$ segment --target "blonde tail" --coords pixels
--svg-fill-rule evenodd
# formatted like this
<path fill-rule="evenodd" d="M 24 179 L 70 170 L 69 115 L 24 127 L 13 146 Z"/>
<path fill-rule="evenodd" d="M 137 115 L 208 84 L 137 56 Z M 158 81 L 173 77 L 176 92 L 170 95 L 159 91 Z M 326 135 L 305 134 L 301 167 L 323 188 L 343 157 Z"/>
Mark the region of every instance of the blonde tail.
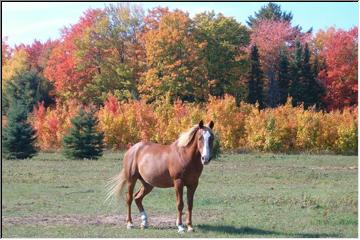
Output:
<path fill-rule="evenodd" d="M 105 202 L 109 200 L 111 197 L 115 197 L 118 201 L 120 200 L 120 196 L 122 191 L 124 187 L 126 182 L 125 171 L 123 168 L 120 173 L 116 176 L 111 179 L 107 184 L 107 188 L 108 188 L 106 197 Z"/>

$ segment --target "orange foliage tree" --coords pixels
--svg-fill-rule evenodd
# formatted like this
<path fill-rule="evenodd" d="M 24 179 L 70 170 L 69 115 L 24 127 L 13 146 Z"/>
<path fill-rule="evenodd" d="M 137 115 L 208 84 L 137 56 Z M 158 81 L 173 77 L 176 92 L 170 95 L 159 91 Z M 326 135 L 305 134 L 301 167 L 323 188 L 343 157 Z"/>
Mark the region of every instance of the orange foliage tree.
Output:
<path fill-rule="evenodd" d="M 193 30 L 191 29 L 192 21 L 187 14 L 179 10 L 172 12 L 165 12 L 158 22 L 154 20 L 150 30 L 144 33 L 143 39 L 146 51 L 147 63 L 147 69 L 139 87 L 140 91 L 148 101 L 153 101 L 164 95 L 164 93 L 168 93 L 173 101 L 177 99 L 194 101 L 195 100 L 206 100 L 208 92 L 208 87 L 206 79 L 206 71 L 198 56 L 198 49 L 202 47 L 195 43 Z"/>

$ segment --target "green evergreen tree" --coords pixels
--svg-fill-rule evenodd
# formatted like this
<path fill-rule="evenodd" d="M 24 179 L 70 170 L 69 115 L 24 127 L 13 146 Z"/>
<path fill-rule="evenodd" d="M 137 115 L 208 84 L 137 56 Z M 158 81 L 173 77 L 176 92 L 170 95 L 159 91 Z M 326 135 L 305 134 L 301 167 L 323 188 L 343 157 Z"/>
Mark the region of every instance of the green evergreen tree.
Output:
<path fill-rule="evenodd" d="M 34 145 L 36 138 L 36 131 L 32 127 L 27 121 L 28 112 L 27 107 L 21 100 L 13 101 L 9 109 L 8 116 L 8 122 L 7 126 L 3 129 L 2 136 L 2 152 L 4 157 L 8 159 L 21 159 L 30 158 L 34 156 L 37 151 Z"/>
<path fill-rule="evenodd" d="M 302 48 L 301 44 L 299 40 L 296 40 L 295 47 L 294 59 L 291 65 L 291 71 L 290 69 L 291 75 L 290 94 L 292 98 L 292 102 L 293 106 L 297 106 L 303 102 L 303 98 L 304 90 L 302 72 L 303 68 L 302 63 L 303 63 L 302 58 Z"/>
<path fill-rule="evenodd" d="M 285 52 L 283 51 L 280 52 L 279 65 L 279 69 L 277 77 L 278 82 L 279 86 L 279 103 L 281 104 L 285 104 L 287 100 L 287 98 L 289 94 L 290 78 L 289 73 L 289 63 L 288 58 Z"/>
<path fill-rule="evenodd" d="M 82 110 L 80 110 L 79 114 L 71 120 L 72 126 L 68 135 L 64 137 L 63 142 L 63 152 L 65 156 L 74 159 L 96 159 L 103 155 L 102 154 L 104 146 L 103 141 L 103 133 L 97 132 L 96 127 L 98 122 L 94 116 L 94 114 L 85 112 Z"/>
<path fill-rule="evenodd" d="M 271 2 L 266 5 L 262 6 L 260 10 L 257 12 L 255 12 L 255 16 L 250 16 L 248 19 L 247 23 L 251 28 L 259 21 L 265 19 L 277 21 L 286 21 L 291 22 L 293 18 L 293 16 L 291 12 L 286 12 L 281 10 L 281 6 L 278 4 Z"/>
<path fill-rule="evenodd" d="M 304 52 L 303 67 L 302 74 L 304 83 L 304 93 L 303 97 L 304 105 L 305 108 L 316 105 L 318 109 L 319 108 L 321 104 L 321 98 L 324 93 L 324 89 L 316 79 L 318 73 L 317 71 L 318 65 L 317 58 L 316 58 L 313 66 L 310 61 L 311 55 L 307 42 L 305 45 Z"/>
<path fill-rule="evenodd" d="M 27 109 L 28 113 L 32 111 L 35 104 L 40 101 L 44 101 L 46 107 L 56 102 L 54 100 L 50 95 L 50 92 L 53 88 L 52 84 L 47 80 L 38 75 L 35 71 L 27 71 L 20 74 L 15 75 L 13 78 L 6 82 L 5 89 L 7 90 L 2 91 L 3 97 L 2 108 L 3 106 L 3 114 L 6 114 L 9 108 L 13 103 L 15 101 L 21 100 Z"/>
<path fill-rule="evenodd" d="M 263 96 L 263 74 L 260 63 L 259 58 L 259 54 L 256 45 L 255 45 L 251 48 L 250 61 L 250 67 L 248 75 L 248 93 L 247 102 L 253 104 L 257 102 L 259 103 L 259 107 L 262 108 L 264 107 Z"/>
<path fill-rule="evenodd" d="M 266 105 L 272 108 L 276 107 L 279 105 L 280 101 L 280 93 L 279 84 L 276 78 L 275 79 L 275 74 L 273 70 L 271 71 L 269 71 L 268 77 L 269 81 L 268 92 Z"/>

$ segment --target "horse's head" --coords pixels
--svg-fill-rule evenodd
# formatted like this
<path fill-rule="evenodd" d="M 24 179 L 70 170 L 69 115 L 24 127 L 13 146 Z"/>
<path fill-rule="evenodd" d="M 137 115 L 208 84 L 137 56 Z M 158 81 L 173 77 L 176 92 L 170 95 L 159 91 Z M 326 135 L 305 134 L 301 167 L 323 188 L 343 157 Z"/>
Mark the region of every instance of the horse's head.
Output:
<path fill-rule="evenodd" d="M 202 120 L 199 123 L 199 130 L 197 131 L 196 138 L 198 149 L 201 155 L 201 160 L 204 165 L 206 165 L 211 161 L 213 152 L 214 135 L 212 132 L 212 130 L 214 126 L 214 122 L 212 120 L 206 127 L 204 124 Z"/>

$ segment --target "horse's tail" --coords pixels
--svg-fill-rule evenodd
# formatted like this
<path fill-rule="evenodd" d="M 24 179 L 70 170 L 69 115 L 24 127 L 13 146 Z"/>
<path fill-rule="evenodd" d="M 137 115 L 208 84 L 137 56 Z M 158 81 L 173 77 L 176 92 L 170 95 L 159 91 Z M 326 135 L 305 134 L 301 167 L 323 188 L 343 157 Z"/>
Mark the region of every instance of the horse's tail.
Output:
<path fill-rule="evenodd" d="M 105 201 L 109 200 L 111 197 L 115 197 L 118 201 L 120 200 L 120 196 L 123 189 L 125 185 L 126 181 L 125 171 L 126 170 L 122 169 L 119 174 L 114 177 L 107 183 L 107 187 L 108 187 L 106 199 Z"/>

